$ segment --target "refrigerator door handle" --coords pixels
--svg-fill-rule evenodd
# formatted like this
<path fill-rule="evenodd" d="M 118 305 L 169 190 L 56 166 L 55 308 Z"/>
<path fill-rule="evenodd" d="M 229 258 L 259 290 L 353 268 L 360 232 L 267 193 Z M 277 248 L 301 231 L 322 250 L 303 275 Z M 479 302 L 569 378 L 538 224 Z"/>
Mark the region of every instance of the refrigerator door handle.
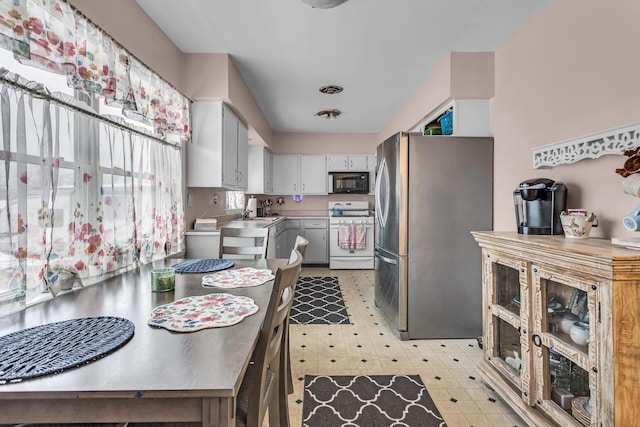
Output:
<path fill-rule="evenodd" d="M 396 265 L 398 264 L 397 260 L 380 255 L 380 253 L 376 251 L 375 253 L 375 257 L 378 258 L 384 262 L 390 264 Z"/>
<path fill-rule="evenodd" d="M 392 203 L 389 199 L 390 195 L 389 174 L 388 167 L 386 163 L 386 159 L 382 159 L 379 168 L 376 179 L 376 189 L 375 194 L 376 216 L 381 227 L 385 227 L 389 211 L 389 203 Z"/>

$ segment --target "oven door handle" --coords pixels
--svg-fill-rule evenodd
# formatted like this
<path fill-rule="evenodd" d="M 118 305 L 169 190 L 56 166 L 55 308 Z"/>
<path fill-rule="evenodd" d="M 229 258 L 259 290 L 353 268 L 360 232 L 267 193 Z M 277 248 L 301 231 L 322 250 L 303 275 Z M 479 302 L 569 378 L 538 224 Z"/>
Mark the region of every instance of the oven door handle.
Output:
<path fill-rule="evenodd" d="M 398 265 L 398 261 L 394 259 L 383 256 L 377 251 L 375 251 L 375 257 L 381 260 L 386 263 L 394 265 Z"/>

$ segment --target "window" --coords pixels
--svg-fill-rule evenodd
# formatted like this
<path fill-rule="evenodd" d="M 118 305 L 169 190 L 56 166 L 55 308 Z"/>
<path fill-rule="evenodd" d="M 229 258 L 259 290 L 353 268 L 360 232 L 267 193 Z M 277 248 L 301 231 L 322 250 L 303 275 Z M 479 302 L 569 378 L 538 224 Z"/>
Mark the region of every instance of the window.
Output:
<path fill-rule="evenodd" d="M 242 191 L 228 191 L 225 193 L 226 201 L 225 212 L 229 213 L 240 212 L 244 211 L 245 207 L 245 193 Z"/>
<path fill-rule="evenodd" d="M 184 222 L 181 142 L 189 140 L 189 101 L 110 38 L 62 0 L 54 0 L 44 3 L 19 0 L 0 6 L 11 9 L 0 29 L 0 76 L 0 222 L 0 316 L 22 309 L 30 303 L 52 297 L 66 287 L 100 281 L 105 274 L 115 274 L 136 264 L 162 258 L 183 248 Z M 22 31 L 21 23 L 29 21 L 29 32 Z"/>

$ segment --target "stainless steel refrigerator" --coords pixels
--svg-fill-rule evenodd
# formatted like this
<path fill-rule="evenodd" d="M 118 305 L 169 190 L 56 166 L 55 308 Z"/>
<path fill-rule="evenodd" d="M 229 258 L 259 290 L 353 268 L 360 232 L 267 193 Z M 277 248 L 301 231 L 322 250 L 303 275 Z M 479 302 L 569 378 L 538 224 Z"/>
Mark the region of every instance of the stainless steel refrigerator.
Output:
<path fill-rule="evenodd" d="M 377 147 L 375 230 L 375 303 L 397 335 L 402 339 L 447 338 L 474 338 L 482 334 L 481 282 L 481 251 L 469 231 L 491 230 L 493 226 L 493 139 L 482 137 L 429 136 L 401 133 L 391 137 Z"/>

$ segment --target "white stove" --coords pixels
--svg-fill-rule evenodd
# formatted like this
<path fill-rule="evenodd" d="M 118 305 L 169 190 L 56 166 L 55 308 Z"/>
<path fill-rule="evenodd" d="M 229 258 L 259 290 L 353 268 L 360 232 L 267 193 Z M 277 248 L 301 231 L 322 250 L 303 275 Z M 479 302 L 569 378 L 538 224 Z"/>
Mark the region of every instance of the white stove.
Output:
<path fill-rule="evenodd" d="M 374 269 L 374 219 L 369 209 L 368 201 L 336 201 L 328 203 L 328 209 L 330 226 L 329 251 L 331 269 Z"/>

